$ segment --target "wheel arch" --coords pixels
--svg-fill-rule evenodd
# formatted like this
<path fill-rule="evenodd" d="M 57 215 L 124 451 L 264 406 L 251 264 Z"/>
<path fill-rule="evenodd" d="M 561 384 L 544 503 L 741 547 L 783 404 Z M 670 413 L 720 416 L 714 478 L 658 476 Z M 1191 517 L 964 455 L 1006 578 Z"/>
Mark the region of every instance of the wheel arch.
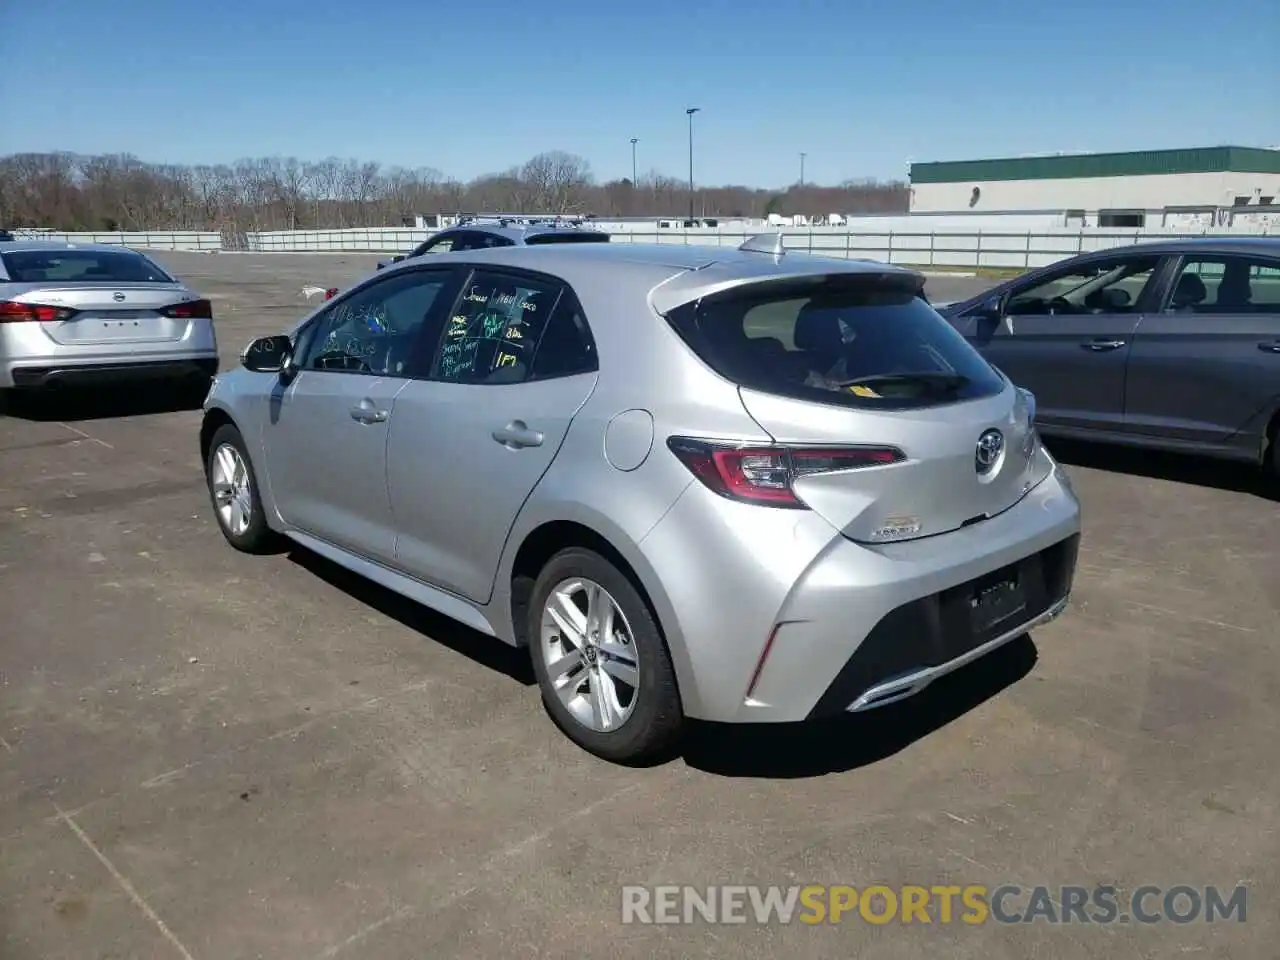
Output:
<path fill-rule="evenodd" d="M 504 595 L 494 597 L 500 604 L 503 618 L 509 618 L 512 643 L 527 648 L 530 639 L 526 630 L 529 595 L 537 575 L 548 560 L 561 550 L 576 547 L 593 550 L 614 564 L 630 581 L 651 610 L 673 664 L 678 692 L 687 711 L 690 698 L 696 698 L 696 684 L 674 610 L 658 576 L 638 546 L 607 518 L 600 516 L 569 519 L 550 519 L 534 524 L 519 537 L 518 545 L 510 550 L 510 559 L 500 582 Z"/>
<path fill-rule="evenodd" d="M 238 430 L 241 429 L 229 412 L 221 406 L 213 406 L 206 410 L 202 419 L 199 437 L 199 441 L 202 467 L 207 464 L 213 437 L 220 428 L 226 425 L 234 426 Z"/>

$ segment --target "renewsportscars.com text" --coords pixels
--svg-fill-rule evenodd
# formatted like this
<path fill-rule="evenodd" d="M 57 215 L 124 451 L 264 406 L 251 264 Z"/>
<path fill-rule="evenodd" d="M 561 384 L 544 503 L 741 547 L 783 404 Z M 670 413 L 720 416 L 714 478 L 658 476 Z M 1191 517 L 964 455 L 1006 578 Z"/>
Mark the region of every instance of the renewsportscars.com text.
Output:
<path fill-rule="evenodd" d="M 1103 924 L 1126 924 L 1246 922 L 1247 888 L 1238 886 L 1228 891 L 1213 886 L 1143 885 L 1127 891 L 1109 885 L 1022 886 L 1008 883 L 994 887 L 975 885 L 873 885 L 860 888 L 842 885 L 751 886 L 627 886 L 622 888 L 622 923 L 685 924 L 696 922 L 718 924 L 826 924 L 852 921 L 876 924 Z"/>

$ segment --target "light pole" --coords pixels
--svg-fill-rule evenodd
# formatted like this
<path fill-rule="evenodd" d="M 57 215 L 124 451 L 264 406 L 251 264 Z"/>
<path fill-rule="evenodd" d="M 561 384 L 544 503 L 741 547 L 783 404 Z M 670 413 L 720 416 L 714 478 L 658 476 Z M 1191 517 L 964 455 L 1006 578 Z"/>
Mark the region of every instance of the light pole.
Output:
<path fill-rule="evenodd" d="M 638 138 L 631 138 L 633 169 L 632 185 L 634 190 L 637 183 L 637 172 L 636 149 L 638 142 Z"/>
<path fill-rule="evenodd" d="M 702 108 L 691 107 L 686 109 L 688 120 L 689 152 L 689 219 L 693 220 L 695 211 L 694 202 L 693 150 L 693 115 Z"/>
<path fill-rule="evenodd" d="M 807 155 L 804 151 L 799 154 L 800 162 L 800 170 L 799 187 L 803 189 L 804 183 L 804 177 L 805 173 L 804 169 L 805 165 L 805 159 Z"/>

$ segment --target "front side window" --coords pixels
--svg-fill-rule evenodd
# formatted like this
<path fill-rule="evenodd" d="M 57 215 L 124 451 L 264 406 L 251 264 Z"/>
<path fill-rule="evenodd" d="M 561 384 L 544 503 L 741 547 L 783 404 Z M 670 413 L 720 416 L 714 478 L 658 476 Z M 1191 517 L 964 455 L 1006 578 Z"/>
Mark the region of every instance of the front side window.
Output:
<path fill-rule="evenodd" d="M 23 250 L 6 252 L 0 256 L 11 281 L 25 283 L 90 283 L 94 282 L 117 283 L 150 282 L 173 283 L 174 279 L 147 258 L 130 251 L 60 250 Z"/>
<path fill-rule="evenodd" d="M 780 395 L 848 406 L 896 409 L 936 405 L 998 394 L 1006 384 L 970 345 L 918 295 L 916 283 L 848 276 L 756 284 L 674 309 L 667 318 L 686 343 L 716 372 L 739 385 Z"/>
<path fill-rule="evenodd" d="M 485 249 L 510 246 L 514 245 L 513 241 L 500 235 L 492 233 L 477 233 L 472 235 L 472 241 L 465 249 Z"/>
<path fill-rule="evenodd" d="M 1223 314 L 1280 314 L 1280 262 L 1237 256 L 1191 256 L 1184 260 L 1165 307 L 1166 313 Z"/>
<path fill-rule="evenodd" d="M 1134 313 L 1160 262 L 1159 256 L 1099 261 L 1053 275 L 1049 279 L 1018 291 L 1010 297 L 1005 309 L 1005 314 L 1020 316 L 1049 315 L 1088 315 L 1108 313 Z"/>
<path fill-rule="evenodd" d="M 311 326 L 314 332 L 300 338 L 298 367 L 304 370 L 342 371 L 385 376 L 408 376 L 410 362 L 428 316 L 437 298 L 448 282 L 448 272 L 413 271 L 398 274 L 352 293 L 317 317 Z"/>
<path fill-rule="evenodd" d="M 477 270 L 465 286 L 452 316 L 446 320 L 444 334 L 431 371 L 432 378 L 455 383 L 515 383 L 531 378 L 538 348 L 561 293 L 562 287 L 554 282 Z"/>

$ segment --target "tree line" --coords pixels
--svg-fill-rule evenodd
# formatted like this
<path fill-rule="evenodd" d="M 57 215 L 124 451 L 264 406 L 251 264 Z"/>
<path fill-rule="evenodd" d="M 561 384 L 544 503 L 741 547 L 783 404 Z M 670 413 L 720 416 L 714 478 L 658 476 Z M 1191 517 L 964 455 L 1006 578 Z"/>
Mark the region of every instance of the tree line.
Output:
<path fill-rule="evenodd" d="M 411 169 L 336 157 L 314 162 L 275 157 L 253 158 L 220 165 L 149 164 L 131 155 L 82 155 L 64 152 L 15 154 L 0 157 L 0 228 L 43 227 L 66 231 L 199 230 L 246 232 L 271 230 L 398 226 L 414 215 L 495 212 L 589 215 L 601 217 L 684 217 L 690 209 L 688 182 L 654 172 L 638 177 L 598 182 L 584 158 L 558 150 L 539 154 L 519 166 L 464 182 L 427 167 Z M 771 213 L 808 215 L 906 212 L 909 192 L 906 183 L 868 180 L 829 186 L 807 184 L 772 190 L 735 185 L 696 187 L 692 197 L 697 217 L 763 217 Z"/>

